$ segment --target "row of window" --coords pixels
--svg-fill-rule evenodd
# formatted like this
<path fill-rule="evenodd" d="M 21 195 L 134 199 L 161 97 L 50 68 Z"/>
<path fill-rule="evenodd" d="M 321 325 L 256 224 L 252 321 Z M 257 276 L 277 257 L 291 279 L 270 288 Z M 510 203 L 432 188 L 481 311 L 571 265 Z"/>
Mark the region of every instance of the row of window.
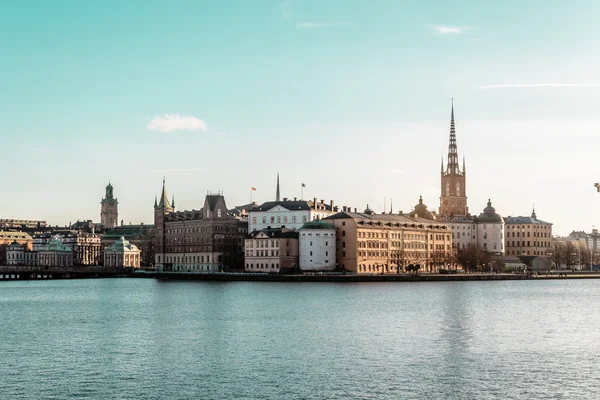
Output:
<path fill-rule="evenodd" d="M 530 247 L 532 242 L 530 241 L 508 241 L 506 242 L 507 246 L 516 247 Z M 543 247 L 547 248 L 550 246 L 550 242 L 540 242 L 534 241 L 533 243 L 533 247 Z"/>
<path fill-rule="evenodd" d="M 205 262 L 205 255 L 199 256 L 194 255 L 192 256 L 169 256 L 164 256 L 165 263 L 187 263 L 191 262 L 194 263 L 198 262 L 203 263 Z M 158 254 L 158 263 L 162 263 L 162 256 Z M 206 257 L 206 262 L 209 263 L 211 258 L 209 254 Z M 222 262 L 222 257 L 223 256 L 219 255 L 217 261 L 218 262 Z"/>
<path fill-rule="evenodd" d="M 549 232 L 533 232 L 533 237 L 549 237 Z M 513 230 L 513 232 L 508 232 L 507 235 L 507 237 L 516 237 L 520 237 L 521 232 L 514 232 Z M 529 232 L 522 232 L 523 233 L 523 237 L 530 237 L 530 233 L 532 232 L 527 231 Z M 512 236 L 511 235 L 511 233 L 512 233 Z M 526 233 L 527 235 L 524 234 Z"/>
<path fill-rule="evenodd" d="M 262 216 L 261 221 L 262 219 L 262 224 L 266 224 L 269 219 L 271 224 L 275 224 L 275 223 L 279 224 L 284 223 L 284 224 L 288 223 L 288 216 L 275 216 L 271 216 L 268 220 L 267 216 Z M 297 217 L 298 216 L 294 215 L 291 218 L 291 223 L 293 224 L 297 223 Z M 255 224 L 257 223 L 257 217 L 253 215 L 252 219 L 252 223 Z M 303 216 L 302 217 L 302 223 L 306 223 L 307 221 L 307 216 L 305 215 Z"/>

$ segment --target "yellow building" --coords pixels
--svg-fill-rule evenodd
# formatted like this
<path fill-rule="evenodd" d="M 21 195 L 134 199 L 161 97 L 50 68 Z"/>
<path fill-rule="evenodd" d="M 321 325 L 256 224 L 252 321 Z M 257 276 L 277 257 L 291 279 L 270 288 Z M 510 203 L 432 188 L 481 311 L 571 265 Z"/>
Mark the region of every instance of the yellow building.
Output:
<path fill-rule="evenodd" d="M 505 223 L 505 248 L 507 256 L 547 256 L 547 252 L 551 245 L 552 237 L 552 223 L 546 222 L 538 219 L 534 209 L 530 217 L 513 217 L 509 216 L 504 219 Z"/>
<path fill-rule="evenodd" d="M 341 212 L 325 219 L 327 223 L 331 223 L 337 228 L 336 248 L 338 268 L 362 274 L 376 273 L 391 274 L 398 273 L 404 270 L 407 265 L 420 265 L 420 271 L 427 272 L 435 272 L 441 267 L 451 262 L 452 258 L 452 245 L 451 232 L 447 225 L 434 220 L 417 217 L 409 217 L 402 214 L 375 214 L 368 207 L 363 213 Z"/>

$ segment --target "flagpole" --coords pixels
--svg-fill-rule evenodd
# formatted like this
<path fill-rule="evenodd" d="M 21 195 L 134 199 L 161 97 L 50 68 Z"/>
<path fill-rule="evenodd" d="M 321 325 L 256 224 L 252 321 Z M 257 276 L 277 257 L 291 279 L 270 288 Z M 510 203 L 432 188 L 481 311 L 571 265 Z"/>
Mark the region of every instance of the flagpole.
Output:
<path fill-rule="evenodd" d="M 252 193 L 253 191 L 251 186 L 250 193 L 250 204 L 252 204 Z"/>
<path fill-rule="evenodd" d="M 299 200 L 303 200 L 303 188 L 304 186 L 302 182 L 301 185 L 301 199 Z"/>

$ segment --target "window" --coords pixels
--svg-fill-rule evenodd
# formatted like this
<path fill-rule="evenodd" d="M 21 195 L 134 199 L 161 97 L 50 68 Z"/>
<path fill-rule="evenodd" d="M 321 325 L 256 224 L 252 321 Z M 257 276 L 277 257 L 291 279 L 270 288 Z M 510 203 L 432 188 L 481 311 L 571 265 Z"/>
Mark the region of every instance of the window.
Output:
<path fill-rule="evenodd" d="M 221 209 L 218 209 L 217 214 L 218 218 L 221 218 Z"/>
<path fill-rule="evenodd" d="M 278 224 L 281 223 L 281 216 L 277 216 L 277 222 Z"/>
<path fill-rule="evenodd" d="M 296 223 L 296 216 L 294 216 L 296 215 L 292 216 L 292 223 Z"/>
<path fill-rule="evenodd" d="M 284 223 L 287 223 L 288 221 L 288 217 L 286 216 L 284 216 Z"/>
<path fill-rule="evenodd" d="M 266 223 L 266 216 L 263 216 L 262 218 L 262 222 L 263 224 Z"/>
<path fill-rule="evenodd" d="M 313 254 L 312 250 L 311 252 L 310 250 L 310 256 L 314 255 Z"/>
<path fill-rule="evenodd" d="M 307 216 L 303 216 L 302 218 L 302 222 L 305 223 L 307 222 Z"/>
<path fill-rule="evenodd" d="M 272 223 L 276 222 L 275 221 L 275 217 L 273 216 L 271 216 L 270 221 Z"/>
<path fill-rule="evenodd" d="M 346 231 L 342 231 L 342 237 L 345 237 L 346 235 Z"/>

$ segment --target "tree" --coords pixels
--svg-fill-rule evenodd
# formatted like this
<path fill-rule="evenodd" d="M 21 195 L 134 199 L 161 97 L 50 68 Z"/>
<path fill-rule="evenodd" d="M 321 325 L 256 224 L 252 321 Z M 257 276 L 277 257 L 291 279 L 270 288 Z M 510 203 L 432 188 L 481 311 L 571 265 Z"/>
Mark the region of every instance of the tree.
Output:
<path fill-rule="evenodd" d="M 392 253 L 391 261 L 395 263 L 396 265 L 397 273 L 400 274 L 400 271 L 403 271 L 407 259 L 405 250 L 402 248 Z"/>
<path fill-rule="evenodd" d="M 578 251 L 575 245 L 572 241 L 566 241 L 563 246 L 563 257 L 567 269 L 571 269 L 576 262 L 578 255 L 577 253 Z"/>
<path fill-rule="evenodd" d="M 446 252 L 442 251 L 436 251 L 431 253 L 430 258 L 430 264 L 435 268 L 439 268 L 443 266 L 447 263 L 448 256 Z"/>
<path fill-rule="evenodd" d="M 562 265 L 563 261 L 563 255 L 564 251 L 563 246 L 564 248 L 563 243 L 556 240 L 555 239 L 552 243 L 551 247 L 548 251 L 549 254 L 551 259 L 554 264 L 556 269 L 560 269 Z"/>
<path fill-rule="evenodd" d="M 458 263 L 462 265 L 465 269 L 470 271 L 477 270 L 480 265 L 488 265 L 491 261 L 491 257 L 489 253 L 478 244 L 469 244 L 464 248 L 459 250 L 457 257 Z"/>
<path fill-rule="evenodd" d="M 588 270 L 592 260 L 592 256 L 590 250 L 586 247 L 588 246 L 581 246 L 580 250 L 581 252 L 580 258 L 581 262 L 582 268 Z"/>

